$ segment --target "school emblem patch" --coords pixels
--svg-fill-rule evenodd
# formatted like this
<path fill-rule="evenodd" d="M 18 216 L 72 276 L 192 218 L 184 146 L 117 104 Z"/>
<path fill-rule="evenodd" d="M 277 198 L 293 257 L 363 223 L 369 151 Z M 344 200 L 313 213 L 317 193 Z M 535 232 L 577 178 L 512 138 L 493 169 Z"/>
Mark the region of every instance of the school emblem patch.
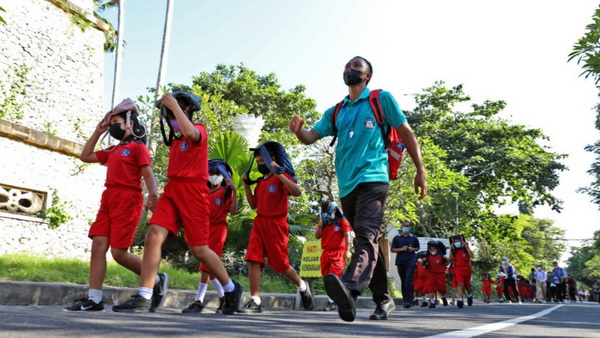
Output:
<path fill-rule="evenodd" d="M 335 225 L 337 226 L 334 227 L 334 231 L 337 232 L 340 230 L 340 226 Z"/>
<path fill-rule="evenodd" d="M 120 154 L 121 156 L 128 157 L 131 153 L 132 152 L 128 149 L 123 149 Z"/>
<path fill-rule="evenodd" d="M 217 198 L 216 200 L 215 198 L 215 203 L 217 206 L 221 206 L 222 204 L 222 200 L 221 198 Z"/>
<path fill-rule="evenodd" d="M 276 190 L 276 185 L 274 184 L 270 184 L 268 187 L 268 192 L 270 193 L 274 193 Z"/>
<path fill-rule="evenodd" d="M 368 117 L 364 120 L 364 124 L 365 128 L 369 129 L 373 129 L 375 125 L 375 120 L 373 118 L 369 117 Z"/>
<path fill-rule="evenodd" d="M 187 141 L 183 141 L 180 146 L 180 151 L 187 151 L 189 148 L 189 143 Z"/>

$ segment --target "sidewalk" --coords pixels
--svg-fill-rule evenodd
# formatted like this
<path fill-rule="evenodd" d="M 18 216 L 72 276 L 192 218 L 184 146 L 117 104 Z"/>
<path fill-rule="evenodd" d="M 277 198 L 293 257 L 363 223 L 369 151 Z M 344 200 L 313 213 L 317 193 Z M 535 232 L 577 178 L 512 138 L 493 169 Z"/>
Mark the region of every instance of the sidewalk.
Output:
<path fill-rule="evenodd" d="M 69 305 L 76 299 L 87 297 L 88 285 L 62 284 L 38 282 L 19 282 L 0 280 L 0 305 Z M 300 300 L 299 295 L 288 294 L 260 293 L 264 308 L 276 310 L 298 310 L 300 306 Z M 195 300 L 196 290 L 179 290 L 169 289 L 163 306 L 183 309 Z M 125 288 L 103 287 L 104 304 L 111 305 L 125 302 L 133 295 L 137 293 L 137 288 Z M 356 308 L 376 308 L 371 297 L 358 297 L 356 304 Z M 208 291 L 205 297 L 205 304 L 209 307 L 218 307 L 218 295 L 213 291 Z M 326 295 L 316 295 L 315 300 L 315 309 L 320 310 L 326 305 L 327 299 Z M 249 300 L 249 292 L 244 292 L 242 304 Z M 396 306 L 403 304 L 401 299 L 394 299 Z"/>

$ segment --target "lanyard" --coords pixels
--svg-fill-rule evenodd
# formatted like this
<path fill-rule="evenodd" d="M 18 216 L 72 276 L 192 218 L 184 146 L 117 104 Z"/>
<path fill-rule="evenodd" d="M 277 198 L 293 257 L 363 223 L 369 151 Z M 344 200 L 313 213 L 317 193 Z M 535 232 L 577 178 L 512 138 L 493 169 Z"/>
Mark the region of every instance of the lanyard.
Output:
<path fill-rule="evenodd" d="M 347 128 L 350 129 L 349 134 L 349 138 L 353 138 L 354 134 L 354 125 L 358 116 L 360 107 L 364 100 L 362 101 L 361 101 L 357 104 L 354 117 L 350 123 L 349 124 L 348 117 L 347 105 L 345 105 L 343 109 L 344 109 L 344 113 L 345 121 Z"/>

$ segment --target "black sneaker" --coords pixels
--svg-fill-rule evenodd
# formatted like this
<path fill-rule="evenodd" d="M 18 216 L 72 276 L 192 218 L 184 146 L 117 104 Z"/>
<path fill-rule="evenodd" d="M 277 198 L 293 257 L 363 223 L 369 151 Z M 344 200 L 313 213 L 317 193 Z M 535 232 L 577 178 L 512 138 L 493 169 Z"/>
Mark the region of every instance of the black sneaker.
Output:
<path fill-rule="evenodd" d="M 225 302 L 225 298 L 223 297 L 219 297 L 219 305 L 215 312 L 216 313 L 220 313 L 218 314 L 222 313 L 222 310 Z"/>
<path fill-rule="evenodd" d="M 412 303 L 408 302 L 410 303 L 404 303 L 403 308 L 408 309 L 412 307 Z"/>
<path fill-rule="evenodd" d="M 430 303 L 428 307 L 429 308 L 436 308 L 436 304 L 434 303 Z"/>
<path fill-rule="evenodd" d="M 388 301 L 382 304 L 378 304 L 374 312 L 369 318 L 371 320 L 386 320 L 388 319 L 388 315 L 395 309 L 395 305 L 393 301 Z"/>
<path fill-rule="evenodd" d="M 149 312 L 152 305 L 152 299 L 146 299 L 137 293 L 136 295 L 132 296 L 130 300 L 122 304 L 113 306 L 112 310 L 115 312 L 127 312 L 131 313 L 144 312 Z"/>
<path fill-rule="evenodd" d="M 98 311 L 105 312 L 103 301 L 97 304 L 92 300 L 88 298 L 81 298 L 73 302 L 73 305 L 63 308 L 63 311 L 69 312 L 84 311 Z"/>
<path fill-rule="evenodd" d="M 442 300 L 443 306 L 448 306 L 448 302 L 446 297 L 442 297 Z"/>
<path fill-rule="evenodd" d="M 201 313 L 203 310 L 205 306 L 202 301 L 198 300 L 188 305 L 188 307 L 182 310 L 182 313 Z"/>
<path fill-rule="evenodd" d="M 457 307 L 459 308 L 463 308 L 464 306 L 464 301 L 462 300 L 458 300 L 457 303 Z"/>
<path fill-rule="evenodd" d="M 236 282 L 233 282 L 235 286 L 234 290 L 230 292 L 225 292 L 224 299 L 225 297 L 225 302 L 222 309 L 222 313 L 228 315 L 235 313 L 239 308 L 243 291 L 243 286 Z"/>
<path fill-rule="evenodd" d="M 302 292 L 299 292 L 301 297 L 301 301 L 302 305 L 305 310 L 309 311 L 313 310 L 314 304 L 313 296 L 307 283 L 305 283 L 306 287 L 306 290 Z"/>
<path fill-rule="evenodd" d="M 338 308 L 338 314 L 342 320 L 350 322 L 355 320 L 356 311 L 353 298 L 351 293 L 336 274 L 329 274 L 324 277 L 324 284 L 327 295 L 335 302 Z"/>
<path fill-rule="evenodd" d="M 472 294 L 468 294 L 467 297 L 467 304 L 468 306 L 472 306 L 473 304 L 473 296 Z"/>
<path fill-rule="evenodd" d="M 429 304 L 425 301 L 424 300 L 420 306 L 421 307 L 427 307 L 428 305 Z"/>
<path fill-rule="evenodd" d="M 258 305 L 255 301 L 251 299 L 251 300 L 247 302 L 244 306 L 239 312 L 248 314 L 249 313 L 262 313 L 262 305 Z"/>
<path fill-rule="evenodd" d="M 322 310 L 325 311 L 333 311 L 337 309 L 337 307 L 335 303 L 333 302 L 328 302 L 324 309 Z"/>
<path fill-rule="evenodd" d="M 159 280 L 155 285 L 153 289 L 152 304 L 150 312 L 153 312 L 164 303 L 168 290 L 168 275 L 169 274 L 165 273 L 158 274 Z"/>

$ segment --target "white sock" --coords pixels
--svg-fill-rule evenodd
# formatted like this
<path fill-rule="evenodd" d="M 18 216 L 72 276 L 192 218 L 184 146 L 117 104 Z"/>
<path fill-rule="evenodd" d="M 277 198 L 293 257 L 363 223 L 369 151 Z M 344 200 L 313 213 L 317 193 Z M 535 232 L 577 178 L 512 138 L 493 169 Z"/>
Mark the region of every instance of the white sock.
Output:
<path fill-rule="evenodd" d="M 261 305 L 261 298 L 258 296 L 252 296 L 250 297 L 252 301 L 254 301 L 257 305 Z"/>
<path fill-rule="evenodd" d="M 230 292 L 234 291 L 235 287 L 235 285 L 231 279 L 229 279 L 229 282 L 225 285 L 223 287 L 224 292 Z"/>
<path fill-rule="evenodd" d="M 306 291 L 307 287 L 306 282 L 305 284 L 304 280 L 301 280 L 301 282 L 299 286 L 298 287 L 298 291 L 302 292 Z"/>
<path fill-rule="evenodd" d="M 196 299 L 194 300 L 203 302 L 206 293 L 207 287 L 208 285 L 205 283 L 199 283 Z"/>
<path fill-rule="evenodd" d="M 99 304 L 102 300 L 102 290 L 94 289 L 89 289 L 88 292 L 88 299 L 91 299 L 94 303 Z"/>
<path fill-rule="evenodd" d="M 458 301 L 463 301 L 463 300 L 462 296 L 461 298 L 458 298 Z"/>
<path fill-rule="evenodd" d="M 435 303 L 435 299 L 431 298 L 433 299 L 430 299 L 430 303 L 433 304 Z"/>
<path fill-rule="evenodd" d="M 216 278 L 212 280 L 211 279 L 211 284 L 212 284 L 215 290 L 220 298 L 224 297 L 224 289 L 220 282 Z"/>
<path fill-rule="evenodd" d="M 144 298 L 148 300 L 152 298 L 153 294 L 153 288 L 141 287 L 139 289 L 139 294 Z"/>

